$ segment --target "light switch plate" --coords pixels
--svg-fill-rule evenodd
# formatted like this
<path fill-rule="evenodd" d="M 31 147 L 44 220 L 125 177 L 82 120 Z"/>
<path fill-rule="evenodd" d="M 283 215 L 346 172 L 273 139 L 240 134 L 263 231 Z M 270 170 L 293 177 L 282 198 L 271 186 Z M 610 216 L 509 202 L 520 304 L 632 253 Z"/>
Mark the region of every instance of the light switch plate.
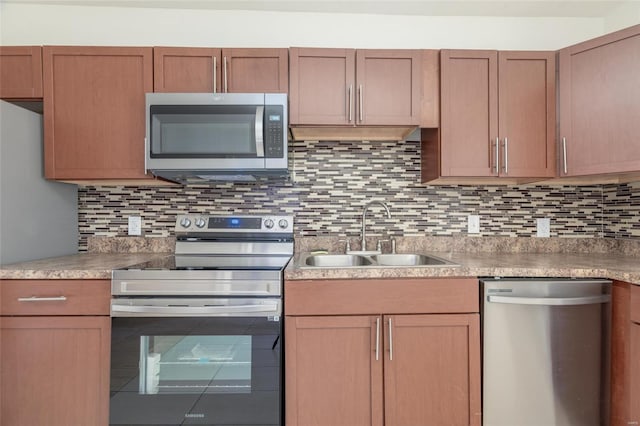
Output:
<path fill-rule="evenodd" d="M 480 216 L 478 215 L 468 215 L 468 223 L 467 221 L 468 229 L 468 233 L 471 234 L 476 234 L 480 233 Z"/>
<path fill-rule="evenodd" d="M 536 219 L 537 227 L 537 237 L 543 237 L 545 238 L 550 237 L 550 219 L 548 218 L 538 218 Z"/>
<path fill-rule="evenodd" d="M 142 229 L 141 218 L 140 216 L 129 216 L 128 219 L 128 235 L 133 236 L 140 236 L 141 234 Z"/>

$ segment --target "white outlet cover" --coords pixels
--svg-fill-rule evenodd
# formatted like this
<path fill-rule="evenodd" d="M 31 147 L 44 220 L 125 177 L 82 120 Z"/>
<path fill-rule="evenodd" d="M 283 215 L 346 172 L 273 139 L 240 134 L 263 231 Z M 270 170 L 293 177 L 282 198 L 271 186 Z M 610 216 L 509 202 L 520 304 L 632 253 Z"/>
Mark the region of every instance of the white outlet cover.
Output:
<path fill-rule="evenodd" d="M 467 226 L 468 224 L 468 233 L 471 234 L 476 234 L 480 233 L 480 216 L 478 215 L 468 215 Z"/>
<path fill-rule="evenodd" d="M 537 237 L 547 238 L 550 237 L 550 219 L 548 218 L 537 218 L 536 220 L 537 228 L 536 227 L 537 231 L 536 233 Z"/>
<path fill-rule="evenodd" d="M 141 234 L 142 229 L 141 218 L 140 216 L 129 216 L 128 219 L 128 235 L 133 236 L 140 236 Z"/>

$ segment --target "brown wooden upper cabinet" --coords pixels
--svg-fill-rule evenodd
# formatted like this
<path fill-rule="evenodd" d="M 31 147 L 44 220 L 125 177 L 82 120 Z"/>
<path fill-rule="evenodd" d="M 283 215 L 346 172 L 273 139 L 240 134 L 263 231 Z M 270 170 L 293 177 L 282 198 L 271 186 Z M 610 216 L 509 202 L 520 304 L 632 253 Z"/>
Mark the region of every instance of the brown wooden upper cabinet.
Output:
<path fill-rule="evenodd" d="M 543 178 L 555 176 L 555 52 L 543 52 L 443 50 L 441 54 L 441 140 L 428 147 L 427 151 L 440 151 L 440 174 L 435 170 L 423 171 L 423 181 L 444 177 L 457 177 Z"/>
<path fill-rule="evenodd" d="M 43 51 L 44 75 L 44 142 L 45 178 L 72 181 L 112 179 L 151 179 L 151 175 L 145 175 L 144 158 L 145 116 L 145 93 L 153 90 L 152 48 L 128 47 L 106 47 L 44 46 Z"/>
<path fill-rule="evenodd" d="M 370 50 L 307 48 L 290 48 L 290 125 L 333 125 L 344 126 L 367 125 L 420 125 L 421 85 L 421 69 L 422 57 L 419 50 Z"/>
<path fill-rule="evenodd" d="M 563 49 L 559 54 L 560 118 L 560 176 L 579 176 L 634 172 L 640 172 L 640 24 L 620 31 Z"/>
<path fill-rule="evenodd" d="M 289 84 L 288 73 L 288 49 L 236 49 L 165 47 L 154 47 L 154 92 L 161 92 L 264 93 L 287 93 Z"/>
<path fill-rule="evenodd" d="M 39 46 L 0 46 L 0 98 L 5 99 L 39 99 L 43 97 L 42 80 L 42 48 Z"/>

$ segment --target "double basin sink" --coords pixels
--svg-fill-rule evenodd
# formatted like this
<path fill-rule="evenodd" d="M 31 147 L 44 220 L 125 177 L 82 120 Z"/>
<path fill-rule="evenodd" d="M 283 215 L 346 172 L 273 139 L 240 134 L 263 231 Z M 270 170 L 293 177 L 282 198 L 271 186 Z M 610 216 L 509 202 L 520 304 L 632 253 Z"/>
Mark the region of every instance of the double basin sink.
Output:
<path fill-rule="evenodd" d="M 351 254 L 311 254 L 306 257 L 302 263 L 301 267 L 328 268 L 369 267 L 446 267 L 459 266 L 453 262 L 433 256 L 421 254 L 375 254 L 371 255 Z"/>

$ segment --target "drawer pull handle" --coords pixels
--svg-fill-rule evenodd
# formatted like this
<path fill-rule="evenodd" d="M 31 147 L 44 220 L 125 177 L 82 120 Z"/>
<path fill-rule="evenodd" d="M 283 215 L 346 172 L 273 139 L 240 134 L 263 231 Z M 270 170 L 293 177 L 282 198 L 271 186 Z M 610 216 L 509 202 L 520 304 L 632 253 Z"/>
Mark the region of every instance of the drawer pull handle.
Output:
<path fill-rule="evenodd" d="M 58 301 L 65 301 L 67 300 L 66 296 L 48 297 L 40 297 L 32 296 L 30 297 L 23 297 L 16 299 L 20 302 L 39 302 Z"/>

